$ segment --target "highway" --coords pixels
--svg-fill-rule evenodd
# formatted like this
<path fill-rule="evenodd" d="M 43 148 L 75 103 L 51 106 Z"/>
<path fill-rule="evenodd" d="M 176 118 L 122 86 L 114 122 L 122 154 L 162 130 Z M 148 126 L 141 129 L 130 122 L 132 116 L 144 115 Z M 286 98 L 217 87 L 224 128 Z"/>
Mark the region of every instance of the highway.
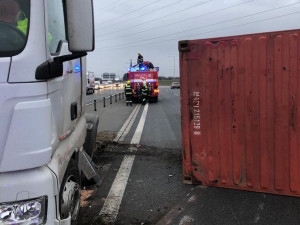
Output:
<path fill-rule="evenodd" d="M 102 88 L 97 90 L 96 89 L 94 94 L 87 95 L 86 98 L 86 103 L 90 103 L 94 101 L 95 100 L 99 100 L 104 98 L 102 97 L 106 97 L 110 95 L 114 95 L 115 94 L 123 91 L 124 89 L 124 88 L 120 86 L 121 87 L 116 87 Z"/>
<path fill-rule="evenodd" d="M 217 224 L 228 225 L 268 224 L 277 225 L 285 224 L 289 225 L 300 224 L 300 202 L 298 198 L 218 188 L 206 187 L 199 185 L 182 184 L 181 171 L 180 90 L 172 90 L 168 87 L 160 87 L 160 96 L 158 102 L 145 105 L 135 104 L 131 107 L 125 105 L 124 98 L 105 107 L 101 104 L 97 104 L 97 111 L 93 112 L 93 107 L 88 107 L 89 112 L 98 113 L 100 119 L 99 130 L 99 147 L 95 156 L 94 160 L 98 167 L 101 180 L 97 185 L 87 186 L 83 192 L 84 197 L 78 224 L 94 224 L 146 225 L 151 224 L 164 225 L 168 224 L 175 225 L 213 225 Z M 100 96 L 105 93 L 99 92 Z"/>

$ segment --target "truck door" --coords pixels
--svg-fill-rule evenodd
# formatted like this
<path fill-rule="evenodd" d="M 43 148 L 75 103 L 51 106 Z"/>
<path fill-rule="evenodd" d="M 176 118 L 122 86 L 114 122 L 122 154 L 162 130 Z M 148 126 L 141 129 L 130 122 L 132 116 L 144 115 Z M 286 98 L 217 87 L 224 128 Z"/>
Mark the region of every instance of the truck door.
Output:
<path fill-rule="evenodd" d="M 82 75 L 84 71 L 81 70 L 82 66 L 81 58 L 73 60 L 67 61 L 63 63 L 63 76 L 55 78 L 48 81 L 48 91 L 52 104 L 56 104 L 53 108 L 57 109 L 53 114 L 59 139 L 62 139 L 70 133 L 75 127 L 77 119 L 80 117 L 82 108 L 81 106 L 82 102 Z M 48 42 L 48 53 L 50 58 L 71 54 L 68 49 L 68 45 L 66 41 L 66 31 L 63 1 L 61 0 L 48 0 L 46 6 L 47 18 L 48 36 L 47 34 Z"/>

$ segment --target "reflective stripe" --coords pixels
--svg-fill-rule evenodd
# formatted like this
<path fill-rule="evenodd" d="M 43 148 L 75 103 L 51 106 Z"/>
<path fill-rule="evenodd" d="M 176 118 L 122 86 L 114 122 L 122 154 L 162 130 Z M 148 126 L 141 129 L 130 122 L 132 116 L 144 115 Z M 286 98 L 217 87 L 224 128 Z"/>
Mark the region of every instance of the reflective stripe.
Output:
<path fill-rule="evenodd" d="M 142 92 L 143 95 L 148 95 L 148 89 L 143 87 Z"/>
<path fill-rule="evenodd" d="M 146 82 L 148 85 L 148 83 L 152 83 L 158 81 L 155 79 L 148 79 L 144 80 L 140 79 L 135 79 L 131 81 L 133 82 L 131 83 L 141 83 Z"/>
<path fill-rule="evenodd" d="M 132 90 L 131 85 L 127 84 L 125 87 L 125 95 L 132 95 Z"/>

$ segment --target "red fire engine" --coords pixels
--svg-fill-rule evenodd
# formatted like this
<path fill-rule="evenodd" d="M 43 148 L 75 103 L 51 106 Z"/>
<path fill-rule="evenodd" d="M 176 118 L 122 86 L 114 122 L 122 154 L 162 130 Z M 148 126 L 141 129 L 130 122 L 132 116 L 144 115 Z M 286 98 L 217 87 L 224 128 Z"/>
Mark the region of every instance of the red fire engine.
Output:
<path fill-rule="evenodd" d="M 154 69 L 150 69 L 146 66 L 142 66 L 140 67 L 130 67 L 128 73 L 128 80 L 130 80 L 133 91 L 133 101 L 136 102 L 140 101 L 142 97 L 140 96 L 142 96 L 141 92 L 143 85 L 147 85 L 149 91 L 148 93 L 148 97 L 149 101 L 156 102 L 158 101 L 158 96 L 159 92 L 158 85 L 158 74 L 159 68 L 157 67 L 152 68 Z"/>

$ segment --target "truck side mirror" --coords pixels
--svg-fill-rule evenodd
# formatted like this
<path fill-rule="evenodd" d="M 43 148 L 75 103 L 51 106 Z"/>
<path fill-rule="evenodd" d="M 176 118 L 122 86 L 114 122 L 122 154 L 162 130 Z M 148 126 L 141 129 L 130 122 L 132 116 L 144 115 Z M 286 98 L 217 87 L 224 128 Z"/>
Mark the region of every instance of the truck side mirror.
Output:
<path fill-rule="evenodd" d="M 93 51 L 95 47 L 94 26 L 93 2 L 94 0 L 66 0 L 66 8 L 67 28 L 69 47 L 69 52 L 86 52 Z"/>

